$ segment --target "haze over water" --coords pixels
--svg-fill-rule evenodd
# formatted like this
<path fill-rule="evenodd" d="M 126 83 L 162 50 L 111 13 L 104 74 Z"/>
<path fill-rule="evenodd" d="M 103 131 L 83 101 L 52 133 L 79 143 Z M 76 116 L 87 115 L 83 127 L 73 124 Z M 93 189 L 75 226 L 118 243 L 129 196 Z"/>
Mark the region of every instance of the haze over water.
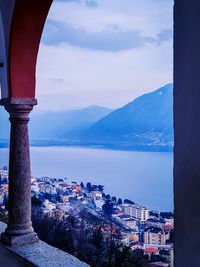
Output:
<path fill-rule="evenodd" d="M 173 182 L 172 178 L 173 162 L 172 153 L 145 152 L 125 151 L 108 150 L 72 147 L 31 147 L 31 154 L 32 175 L 37 177 L 46 176 L 60 178 L 67 178 L 71 181 L 81 182 L 85 183 L 90 182 L 94 184 L 100 184 L 105 185 L 105 192 L 113 196 L 130 199 L 137 203 L 154 210 L 173 211 L 173 190 L 172 186 Z M 0 149 L 0 167 L 8 164 L 8 149 Z"/>

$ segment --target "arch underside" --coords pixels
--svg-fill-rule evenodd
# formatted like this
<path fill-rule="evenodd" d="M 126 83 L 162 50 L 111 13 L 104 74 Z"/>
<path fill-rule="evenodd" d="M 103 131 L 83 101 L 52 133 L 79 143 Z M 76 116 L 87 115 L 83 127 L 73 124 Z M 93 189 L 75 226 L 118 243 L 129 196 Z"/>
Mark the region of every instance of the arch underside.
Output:
<path fill-rule="evenodd" d="M 0 77 L 2 98 L 12 97 L 17 98 L 35 98 L 35 74 L 37 57 L 41 36 L 48 12 L 53 0 L 47 0 L 43 1 L 39 0 L 0 0 L 0 11 L 2 15 L 2 18 L 0 22 L 0 59 L 3 63 L 3 68 L 0 69 Z"/>

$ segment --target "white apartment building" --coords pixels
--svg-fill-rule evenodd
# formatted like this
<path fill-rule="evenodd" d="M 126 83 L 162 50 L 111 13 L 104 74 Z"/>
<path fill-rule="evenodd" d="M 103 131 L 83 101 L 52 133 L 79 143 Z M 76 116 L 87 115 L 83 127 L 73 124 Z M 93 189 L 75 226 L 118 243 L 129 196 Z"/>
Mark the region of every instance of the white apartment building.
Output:
<path fill-rule="evenodd" d="M 8 171 L 6 170 L 1 169 L 0 172 L 0 180 L 5 182 L 8 183 Z"/>
<path fill-rule="evenodd" d="M 33 183 L 35 184 L 31 184 L 31 191 L 36 192 L 34 193 L 39 193 L 40 192 L 40 188 L 37 182 Z"/>
<path fill-rule="evenodd" d="M 0 205 L 3 205 L 4 199 L 4 194 L 2 193 L 0 193 Z"/>
<path fill-rule="evenodd" d="M 167 218 L 169 219 L 165 218 L 165 224 L 166 226 L 169 225 L 173 228 L 174 228 L 174 218 Z"/>
<path fill-rule="evenodd" d="M 7 177 L 8 175 L 8 170 L 0 169 L 0 176 L 2 176 Z"/>
<path fill-rule="evenodd" d="M 131 218 L 126 220 L 125 219 L 125 224 L 126 226 L 131 228 L 137 231 L 138 231 L 137 221 Z"/>
<path fill-rule="evenodd" d="M 144 207 L 142 207 L 138 205 L 134 204 L 124 204 L 122 205 L 123 211 L 124 213 L 142 221 L 146 221 L 149 217 L 149 210 Z"/>
<path fill-rule="evenodd" d="M 90 192 L 90 197 L 94 200 L 101 200 L 102 198 L 102 193 L 99 191 L 94 191 Z"/>
<path fill-rule="evenodd" d="M 99 191 L 92 191 L 90 194 L 90 196 L 93 200 L 95 205 L 98 209 L 102 209 L 102 207 L 104 204 L 104 202 L 102 198 L 102 193 Z"/>
<path fill-rule="evenodd" d="M 44 205 L 46 209 L 51 210 L 56 209 L 56 204 L 53 203 L 46 199 L 45 200 L 43 203 L 43 205 Z"/>
<path fill-rule="evenodd" d="M 165 245 L 166 243 L 166 239 L 164 231 L 160 228 L 156 227 L 149 227 L 144 230 L 144 244 L 149 245 Z"/>
<path fill-rule="evenodd" d="M 57 187 L 60 192 L 66 192 L 68 190 L 69 186 L 69 184 L 61 182 L 61 183 L 58 184 Z"/>

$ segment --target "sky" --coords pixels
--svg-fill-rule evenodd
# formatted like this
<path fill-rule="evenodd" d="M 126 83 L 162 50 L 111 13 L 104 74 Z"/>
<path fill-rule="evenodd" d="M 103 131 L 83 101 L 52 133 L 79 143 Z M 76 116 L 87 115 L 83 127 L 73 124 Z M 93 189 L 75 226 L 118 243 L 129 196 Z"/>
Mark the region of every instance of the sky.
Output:
<path fill-rule="evenodd" d="M 40 46 L 37 65 L 37 75 L 36 96 L 39 102 L 38 109 L 51 110 L 62 110 L 79 108 L 94 105 L 109 107 L 114 109 L 124 105 L 143 94 L 156 89 L 172 81 L 173 59 L 172 27 L 173 23 L 173 0 L 54 0 L 46 22 Z"/>

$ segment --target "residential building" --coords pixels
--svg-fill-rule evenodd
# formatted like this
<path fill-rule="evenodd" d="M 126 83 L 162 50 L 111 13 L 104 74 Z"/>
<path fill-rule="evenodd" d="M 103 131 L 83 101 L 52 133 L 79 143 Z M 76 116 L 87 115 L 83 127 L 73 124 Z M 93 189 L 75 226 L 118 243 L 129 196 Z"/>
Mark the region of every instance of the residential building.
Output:
<path fill-rule="evenodd" d="M 174 218 L 167 218 L 163 219 L 165 220 L 165 226 L 167 226 L 171 228 L 172 229 L 174 229 Z"/>
<path fill-rule="evenodd" d="M 129 219 L 128 219 L 124 221 L 126 226 L 131 228 L 137 231 L 138 231 L 138 228 L 137 223 L 138 223 L 135 219 L 131 218 Z"/>
<path fill-rule="evenodd" d="M 151 226 L 155 227 L 162 228 L 166 225 L 165 224 L 164 220 L 160 219 L 156 219 L 150 218 L 148 220 L 147 218 L 146 225 L 147 227 L 151 227 Z"/>
<path fill-rule="evenodd" d="M 138 206 L 140 205 L 132 204 L 123 204 L 122 206 L 124 213 L 142 221 L 146 221 L 149 217 L 149 210 L 144 207 Z"/>
<path fill-rule="evenodd" d="M 149 227 L 144 230 L 144 244 L 151 245 L 165 245 L 166 241 L 165 233 L 161 228 L 155 227 L 151 226 L 153 227 Z"/>
<path fill-rule="evenodd" d="M 129 245 L 131 249 L 131 250 L 142 249 L 143 249 L 143 243 L 142 243 L 139 241 L 134 241 L 136 242 L 131 242 Z"/>
<path fill-rule="evenodd" d="M 90 191 L 90 196 L 93 200 L 95 205 L 98 209 L 102 209 L 102 207 L 104 204 L 104 200 L 102 198 L 102 193 L 99 191 L 92 191 L 91 193 Z"/>

